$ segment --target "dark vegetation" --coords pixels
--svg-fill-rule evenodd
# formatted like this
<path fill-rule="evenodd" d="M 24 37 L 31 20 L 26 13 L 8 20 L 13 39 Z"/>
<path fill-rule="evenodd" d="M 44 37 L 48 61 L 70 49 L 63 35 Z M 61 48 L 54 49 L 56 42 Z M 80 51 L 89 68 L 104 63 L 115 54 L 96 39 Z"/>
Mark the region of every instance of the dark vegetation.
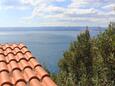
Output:
<path fill-rule="evenodd" d="M 63 57 L 59 62 L 59 66 L 60 70 L 57 74 L 51 74 L 51 76 L 57 84 L 59 86 L 115 86 L 115 28 L 109 26 L 107 30 L 102 33 L 101 33 L 96 37 L 91 38 L 89 32 L 87 28 L 85 32 L 84 32 L 79 35 L 76 40 L 71 43 L 69 48 L 68 50 L 64 52 Z"/>

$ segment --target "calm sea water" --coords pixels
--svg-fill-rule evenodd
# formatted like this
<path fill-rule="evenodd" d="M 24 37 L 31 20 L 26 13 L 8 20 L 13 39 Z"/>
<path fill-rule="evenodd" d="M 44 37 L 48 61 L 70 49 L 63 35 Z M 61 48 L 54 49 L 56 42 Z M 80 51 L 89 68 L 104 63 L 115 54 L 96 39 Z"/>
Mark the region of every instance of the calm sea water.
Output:
<path fill-rule="evenodd" d="M 26 44 L 29 49 L 42 65 L 46 67 L 52 72 L 57 72 L 58 70 L 58 65 L 57 65 L 59 61 L 63 56 L 64 51 L 68 49 L 69 45 L 72 41 L 76 39 L 77 35 L 81 34 L 79 33 L 85 30 L 85 28 L 81 27 L 75 27 L 71 28 L 65 27 L 41 27 L 37 28 L 37 27 L 35 28 L 0 28 L 0 43 L 18 43 L 22 42 Z M 92 27 L 94 28 L 89 28 L 91 36 L 95 36 L 100 32 L 104 31 L 104 28 L 100 28 Z"/>

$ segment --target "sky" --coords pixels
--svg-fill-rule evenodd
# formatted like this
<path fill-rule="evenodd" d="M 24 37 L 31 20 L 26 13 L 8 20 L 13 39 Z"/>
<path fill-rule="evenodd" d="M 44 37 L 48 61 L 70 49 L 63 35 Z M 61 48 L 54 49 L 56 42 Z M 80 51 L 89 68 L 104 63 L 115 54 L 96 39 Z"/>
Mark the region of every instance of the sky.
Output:
<path fill-rule="evenodd" d="M 30 27 L 49 26 L 107 26 L 107 24 L 111 21 L 115 21 L 115 0 L 0 0 L 0 27 Z"/>

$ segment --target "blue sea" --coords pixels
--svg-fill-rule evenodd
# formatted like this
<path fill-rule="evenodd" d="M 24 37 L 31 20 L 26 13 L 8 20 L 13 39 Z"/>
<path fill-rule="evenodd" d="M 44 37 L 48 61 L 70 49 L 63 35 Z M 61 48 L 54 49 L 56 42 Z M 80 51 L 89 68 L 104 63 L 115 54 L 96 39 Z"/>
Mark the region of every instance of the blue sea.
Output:
<path fill-rule="evenodd" d="M 22 43 L 26 44 L 26 45 L 29 49 L 42 65 L 48 69 L 49 71 L 53 72 L 57 72 L 59 70 L 58 65 L 59 60 L 63 57 L 63 55 L 64 51 L 68 49 L 69 45 L 72 41 L 76 39 L 77 35 L 78 35 L 86 29 L 85 27 L 18 27 L 2 28 L 1 26 L 0 31 L 0 43 L 18 43 L 22 42 Z M 89 27 L 89 32 L 90 30 L 91 37 L 97 36 L 99 33 L 104 31 L 105 29 L 106 28 L 93 27 Z"/>

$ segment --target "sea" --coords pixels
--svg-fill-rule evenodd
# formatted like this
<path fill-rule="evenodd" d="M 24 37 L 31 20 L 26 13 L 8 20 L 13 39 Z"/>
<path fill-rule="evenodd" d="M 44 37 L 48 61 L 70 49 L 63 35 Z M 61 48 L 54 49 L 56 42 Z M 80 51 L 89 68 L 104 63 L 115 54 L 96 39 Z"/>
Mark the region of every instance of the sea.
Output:
<path fill-rule="evenodd" d="M 63 53 L 69 48 L 69 44 L 73 41 L 76 40 L 77 36 L 82 32 L 86 30 L 86 28 L 84 27 L 0 27 L 0 44 L 9 43 L 24 43 L 32 53 L 35 58 L 42 64 L 42 66 L 49 70 L 50 72 L 55 73 L 59 71 L 58 63 L 61 58 L 63 58 Z M 107 27 L 91 27 L 87 28 L 89 29 L 91 37 L 96 37 L 99 33 L 103 32 L 106 28 Z"/>

